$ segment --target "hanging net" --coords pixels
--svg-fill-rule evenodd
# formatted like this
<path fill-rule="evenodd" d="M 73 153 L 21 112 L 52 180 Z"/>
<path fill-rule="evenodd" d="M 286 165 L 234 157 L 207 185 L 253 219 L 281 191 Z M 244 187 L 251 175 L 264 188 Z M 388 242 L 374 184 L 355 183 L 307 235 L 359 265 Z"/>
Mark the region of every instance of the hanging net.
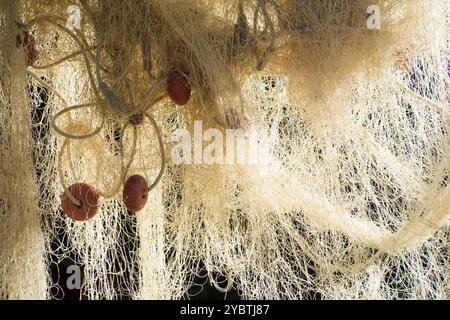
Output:
<path fill-rule="evenodd" d="M 254 299 L 433 299 L 449 297 L 450 134 L 450 41 L 450 2 L 439 0 L 194 0 L 78 0 L 0 1 L 0 234 L 0 298 L 54 298 L 62 289 L 52 282 L 46 269 L 67 259 L 82 267 L 81 295 L 90 299 L 180 299 L 193 284 L 195 275 L 204 276 L 222 292 L 235 288 L 243 298 Z"/>

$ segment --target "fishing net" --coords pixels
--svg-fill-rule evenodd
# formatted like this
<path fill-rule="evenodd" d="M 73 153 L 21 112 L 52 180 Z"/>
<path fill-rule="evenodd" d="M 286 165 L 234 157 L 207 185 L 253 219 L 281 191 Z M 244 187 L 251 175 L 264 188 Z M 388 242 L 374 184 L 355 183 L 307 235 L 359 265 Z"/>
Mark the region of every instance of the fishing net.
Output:
<path fill-rule="evenodd" d="M 449 264 L 448 216 L 450 212 L 449 176 L 449 23 L 450 5 L 448 1 L 314 0 L 147 1 L 66 0 L 1 1 L 0 19 L 0 137 L 1 155 L 0 292 L 2 298 L 50 298 L 62 289 L 53 285 L 45 269 L 66 259 L 82 267 L 81 296 L 91 299 L 179 299 L 186 294 L 196 275 L 205 277 L 221 291 L 236 289 L 243 298 L 256 299 L 378 299 L 449 298 Z M 124 182 L 134 174 L 146 178 L 148 198 L 144 208 L 131 213 L 123 202 Z M 88 185 L 91 199 L 100 198 L 99 213 L 83 222 L 61 210 L 61 202 L 77 207 L 87 205 L 80 200 L 81 183 Z M 378 12 L 381 24 L 375 27 Z"/>

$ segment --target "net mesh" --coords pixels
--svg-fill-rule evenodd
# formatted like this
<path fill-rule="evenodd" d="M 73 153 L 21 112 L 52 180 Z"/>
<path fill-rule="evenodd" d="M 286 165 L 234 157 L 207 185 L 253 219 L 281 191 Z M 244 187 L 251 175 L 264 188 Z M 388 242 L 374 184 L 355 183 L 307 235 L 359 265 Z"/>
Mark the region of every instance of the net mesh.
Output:
<path fill-rule="evenodd" d="M 449 298 L 449 267 L 448 216 L 450 212 L 449 175 L 449 1 L 314 0 L 150 1 L 42 0 L 38 1 L 1 1 L 0 92 L 0 159 L 1 163 L 0 288 L 1 298 L 49 298 L 51 283 L 44 267 L 68 258 L 83 266 L 82 294 L 90 299 L 115 299 L 127 296 L 137 299 L 176 299 L 185 295 L 196 274 L 205 275 L 220 290 L 237 289 L 243 298 L 255 299 L 299 299 L 317 296 L 326 299 L 412 299 Z M 101 194 L 102 204 L 99 214 L 87 222 L 72 221 L 60 210 L 60 195 L 74 182 L 90 183 Z M 130 214 L 122 203 L 123 181 L 134 173 L 156 182 L 144 210 Z M 193 92 L 187 105 L 178 106 L 167 97 L 166 82 L 174 72 L 185 77 Z M 256 148 L 257 162 L 239 162 L 239 153 L 229 147 L 230 128 L 237 132 L 234 143 L 246 146 L 245 158 Z M 375 4 L 381 9 L 381 29 L 369 29 L 367 8 Z M 179 131 L 184 132 L 181 140 L 191 147 L 182 158 L 191 163 L 180 164 L 174 160 L 180 146 Z M 68 24 L 69 16 L 81 16 L 80 27 Z M 199 120 L 204 141 L 197 142 Z"/>

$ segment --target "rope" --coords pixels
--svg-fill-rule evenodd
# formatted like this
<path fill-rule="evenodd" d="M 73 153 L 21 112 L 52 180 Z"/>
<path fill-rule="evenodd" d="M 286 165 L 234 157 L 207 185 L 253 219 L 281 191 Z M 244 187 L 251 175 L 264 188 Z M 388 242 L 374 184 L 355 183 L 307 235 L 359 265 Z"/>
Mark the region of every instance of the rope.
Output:
<path fill-rule="evenodd" d="M 151 114 L 149 113 L 145 113 L 145 116 L 149 119 L 153 126 L 156 135 L 158 140 L 159 148 L 160 152 L 161 164 L 160 170 L 158 175 L 154 182 L 144 191 L 148 193 L 157 186 L 161 179 L 164 173 L 166 166 L 166 160 L 164 146 L 160 130 L 155 120 Z"/>

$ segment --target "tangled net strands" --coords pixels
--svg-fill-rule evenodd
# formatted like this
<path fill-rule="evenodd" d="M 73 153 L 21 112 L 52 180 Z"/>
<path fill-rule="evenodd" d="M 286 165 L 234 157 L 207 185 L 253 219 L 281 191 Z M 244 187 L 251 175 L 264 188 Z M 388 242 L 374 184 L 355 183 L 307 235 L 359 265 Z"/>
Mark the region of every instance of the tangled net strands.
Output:
<path fill-rule="evenodd" d="M 138 299 L 170 299 L 182 297 L 192 284 L 193 274 L 205 275 L 220 290 L 238 289 L 243 298 L 300 299 L 318 295 L 322 298 L 423 299 L 449 297 L 449 240 L 448 217 L 450 213 L 449 174 L 449 1 L 322 0 L 136 1 L 76 0 L 2 1 L 0 8 L 1 158 L 0 291 L 2 298 L 47 298 L 52 291 L 45 266 L 69 258 L 84 268 L 82 294 L 91 299 L 113 299 L 129 296 Z M 172 156 L 179 141 L 173 140 L 173 131 L 184 127 L 194 134 L 195 121 L 225 137 L 227 128 L 245 131 L 253 127 L 272 133 L 264 164 L 230 164 L 212 163 L 176 164 Z M 82 182 L 93 187 L 101 198 L 100 213 L 85 222 L 73 221 L 61 212 L 61 194 L 78 206 L 82 204 L 70 185 Z M 129 213 L 121 199 L 125 179 L 137 173 L 149 180 L 147 205 L 140 212 Z M 190 86 L 189 96 L 168 96 L 167 85 L 174 74 Z M 367 7 L 377 4 L 381 9 L 382 29 L 367 29 Z M 67 28 L 67 7 L 75 4 L 81 9 L 81 29 Z"/>

